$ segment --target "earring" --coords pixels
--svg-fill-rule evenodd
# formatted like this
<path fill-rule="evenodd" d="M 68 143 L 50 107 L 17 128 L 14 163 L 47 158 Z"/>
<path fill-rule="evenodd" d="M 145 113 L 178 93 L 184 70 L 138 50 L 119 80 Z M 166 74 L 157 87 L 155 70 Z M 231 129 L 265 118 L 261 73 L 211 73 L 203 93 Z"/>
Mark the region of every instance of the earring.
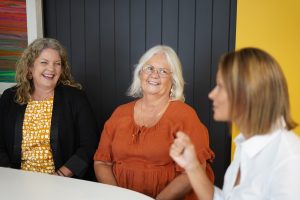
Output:
<path fill-rule="evenodd" d="M 170 91 L 170 97 L 175 97 L 175 90 L 173 84 Z"/>

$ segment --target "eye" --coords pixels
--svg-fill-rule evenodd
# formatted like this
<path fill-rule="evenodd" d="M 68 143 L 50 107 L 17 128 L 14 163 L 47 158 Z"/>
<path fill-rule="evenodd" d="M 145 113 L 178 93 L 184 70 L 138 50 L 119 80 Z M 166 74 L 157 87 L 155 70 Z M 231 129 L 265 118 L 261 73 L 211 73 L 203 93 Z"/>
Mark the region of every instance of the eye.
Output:
<path fill-rule="evenodd" d="M 56 65 L 61 66 L 61 62 L 57 62 Z"/>
<path fill-rule="evenodd" d="M 165 75 L 169 74 L 169 71 L 167 69 L 163 68 L 159 68 L 158 70 L 161 75 Z"/>
<path fill-rule="evenodd" d="M 41 64 L 47 64 L 47 61 L 41 61 Z"/>
<path fill-rule="evenodd" d="M 143 67 L 144 71 L 149 72 L 153 72 L 154 68 L 154 67 L 150 65 L 146 65 L 145 67 L 144 65 L 144 69 Z"/>

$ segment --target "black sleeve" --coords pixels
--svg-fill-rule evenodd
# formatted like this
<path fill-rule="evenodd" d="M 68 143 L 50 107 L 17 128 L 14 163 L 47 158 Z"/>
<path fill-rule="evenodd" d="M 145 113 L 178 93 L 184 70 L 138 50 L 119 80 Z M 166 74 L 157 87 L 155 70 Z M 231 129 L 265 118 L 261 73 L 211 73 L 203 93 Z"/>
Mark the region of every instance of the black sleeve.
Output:
<path fill-rule="evenodd" d="M 76 96 L 76 104 L 74 109 L 75 121 L 76 141 L 79 142 L 74 155 L 72 155 L 64 165 L 72 171 L 77 177 L 81 177 L 85 175 L 87 169 L 92 163 L 92 158 L 94 154 L 97 147 L 98 141 L 98 137 L 99 133 L 94 115 L 86 95 L 83 91 L 79 91 Z"/>
<path fill-rule="evenodd" d="M 1 95 L 0 102 L 0 166 L 3 167 L 11 167 L 11 162 L 9 158 L 7 148 L 6 139 L 5 135 L 7 134 L 5 132 L 7 131 L 5 125 L 6 117 L 8 117 L 7 114 L 7 110 L 9 106 L 9 102 L 10 98 L 13 98 L 11 94 L 10 96 L 8 90 L 7 90 Z"/>

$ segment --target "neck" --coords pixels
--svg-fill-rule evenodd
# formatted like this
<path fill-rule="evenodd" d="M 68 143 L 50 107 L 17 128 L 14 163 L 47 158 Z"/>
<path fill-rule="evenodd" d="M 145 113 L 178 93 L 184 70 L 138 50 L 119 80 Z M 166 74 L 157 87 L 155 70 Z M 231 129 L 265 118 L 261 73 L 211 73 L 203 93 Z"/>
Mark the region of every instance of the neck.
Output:
<path fill-rule="evenodd" d="M 53 96 L 54 96 L 54 89 L 47 89 L 47 90 L 39 88 L 35 88 L 32 94 L 32 96 L 31 94 L 33 100 L 39 100 L 37 101 L 45 100 Z"/>
<path fill-rule="evenodd" d="M 168 103 L 170 100 L 169 96 L 163 96 L 159 98 L 151 96 L 144 96 L 141 100 L 142 104 L 146 107 L 150 108 L 153 107 L 153 108 L 164 105 L 168 104 Z"/>
<path fill-rule="evenodd" d="M 245 139 L 249 139 L 252 135 L 249 133 L 241 126 L 236 122 L 235 123 L 238 129 L 242 134 L 245 138 Z"/>
<path fill-rule="evenodd" d="M 136 110 L 136 120 L 139 125 L 147 127 L 150 127 L 156 124 L 159 120 L 167 108 L 169 103 L 169 98 L 159 98 L 161 99 L 154 98 L 156 99 L 150 98 L 146 98 L 145 96 L 139 100 L 137 109 Z"/>

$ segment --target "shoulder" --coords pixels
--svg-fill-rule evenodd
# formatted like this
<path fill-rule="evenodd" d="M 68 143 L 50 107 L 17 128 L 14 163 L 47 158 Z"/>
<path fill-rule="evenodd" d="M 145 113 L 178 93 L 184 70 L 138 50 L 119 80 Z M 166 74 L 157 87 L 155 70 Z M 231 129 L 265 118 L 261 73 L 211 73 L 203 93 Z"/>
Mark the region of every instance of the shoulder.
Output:
<path fill-rule="evenodd" d="M 175 115 L 184 117 L 187 116 L 193 115 L 197 115 L 195 110 L 189 105 L 181 101 L 177 100 L 176 101 L 172 101 L 170 102 L 170 106 L 171 112 Z"/>
<path fill-rule="evenodd" d="M 136 101 L 131 101 L 131 102 L 120 105 L 115 109 L 113 115 L 122 115 L 130 113 L 133 111 Z"/>
<path fill-rule="evenodd" d="M 1 101 L 13 101 L 15 97 L 17 88 L 16 86 L 9 88 L 4 91 L 2 95 L 1 93 Z"/>
<path fill-rule="evenodd" d="M 82 102 L 86 102 L 87 101 L 87 97 L 85 92 L 82 90 L 75 87 L 73 87 L 65 85 L 58 85 L 55 90 L 55 97 L 56 101 L 60 101 L 71 102 L 75 103 L 78 102 L 78 103 Z"/>
<path fill-rule="evenodd" d="M 172 121 L 174 123 L 180 124 L 185 127 L 195 128 L 201 130 L 199 129 L 203 130 L 206 129 L 206 128 L 199 118 L 197 113 L 194 109 L 194 108 L 187 104 L 181 101 L 173 101 L 171 102 L 166 114 L 168 118 L 168 120 Z"/>
<path fill-rule="evenodd" d="M 295 156 L 294 155 L 300 158 L 300 137 L 297 135 L 292 131 L 290 131 L 284 130 L 282 134 L 282 142 L 285 147 L 286 145 L 286 147 L 288 151 L 291 156 Z"/>
<path fill-rule="evenodd" d="M 75 87 L 73 87 L 66 85 L 61 85 L 63 84 L 59 85 L 58 85 L 56 89 L 58 91 L 64 94 L 65 95 L 74 97 L 72 96 L 81 96 L 85 94 L 86 93 L 82 90 Z"/>
<path fill-rule="evenodd" d="M 134 110 L 134 106 L 136 101 L 133 101 L 128 103 L 120 105 L 115 109 L 109 118 L 106 122 L 107 123 L 115 123 L 122 119 L 126 118 L 127 119 L 131 118 L 132 115 Z"/>

